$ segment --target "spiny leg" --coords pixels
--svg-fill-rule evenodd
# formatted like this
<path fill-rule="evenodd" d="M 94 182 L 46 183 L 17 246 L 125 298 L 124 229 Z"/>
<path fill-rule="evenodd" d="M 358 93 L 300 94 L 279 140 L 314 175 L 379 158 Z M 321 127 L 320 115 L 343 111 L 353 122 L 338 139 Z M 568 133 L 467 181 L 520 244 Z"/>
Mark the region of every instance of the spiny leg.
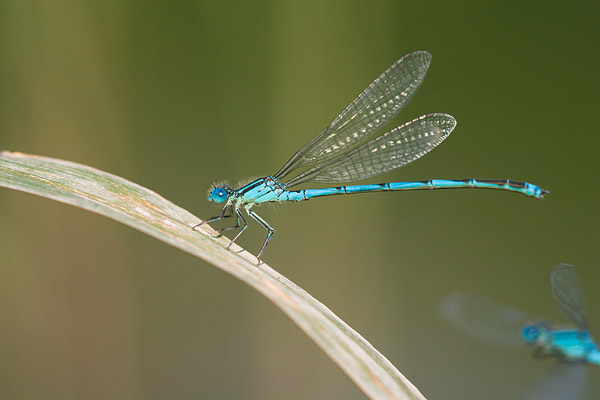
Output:
<path fill-rule="evenodd" d="M 265 248 L 273 236 L 275 232 L 275 229 L 268 224 L 265 220 L 253 211 L 248 209 L 247 208 L 247 213 L 264 227 L 268 232 L 267 238 L 265 240 L 257 256 L 258 264 L 260 264 L 261 260 L 260 258 Z"/>
<path fill-rule="evenodd" d="M 230 242 L 228 246 L 225 248 L 229 250 L 231 246 L 239 237 L 245 230 L 247 227 L 247 223 L 240 210 L 236 208 L 235 211 L 238 216 L 238 223 L 241 218 L 242 223 L 243 221 L 243 226 L 241 230 L 237 234 Z"/>
<path fill-rule="evenodd" d="M 223 232 L 229 230 L 236 229 L 240 227 L 240 219 L 238 215 L 236 219 L 236 224 L 233 226 L 226 227 L 218 229 L 217 230 L 217 231 L 221 237 L 222 233 Z M 225 218 L 228 218 L 233 216 L 233 207 L 230 207 L 230 214 L 225 216 Z"/>
<path fill-rule="evenodd" d="M 194 230 L 199 226 L 203 225 L 203 224 L 212 222 L 220 220 L 224 218 L 228 218 L 232 216 L 233 212 L 232 213 L 233 209 L 230 205 L 226 205 L 218 216 L 213 217 L 198 224 L 192 227 L 193 231 Z M 230 211 L 229 215 L 225 215 L 226 212 L 229 207 Z"/>

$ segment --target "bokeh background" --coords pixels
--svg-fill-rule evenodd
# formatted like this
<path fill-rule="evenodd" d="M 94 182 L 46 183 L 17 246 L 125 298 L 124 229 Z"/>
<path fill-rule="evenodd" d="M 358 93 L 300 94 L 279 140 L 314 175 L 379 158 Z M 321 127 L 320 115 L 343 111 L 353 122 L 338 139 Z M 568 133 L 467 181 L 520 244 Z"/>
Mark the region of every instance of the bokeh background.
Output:
<path fill-rule="evenodd" d="M 439 303 L 455 290 L 482 295 L 553 320 L 564 321 L 550 296 L 549 273 L 561 261 L 578 265 L 593 326 L 600 326 L 598 239 L 598 149 L 599 35 L 597 6 L 592 2 L 495 1 L 491 2 L 391 1 L 191 1 L 153 2 L 130 0 L 0 1 L 0 6 L 0 148 L 72 160 L 108 171 L 144 185 L 204 219 L 220 211 L 205 200 L 211 182 L 226 179 L 232 184 L 277 171 L 295 150 L 320 131 L 382 71 L 407 52 L 424 48 L 434 55 L 424 86 L 394 124 L 431 112 L 447 112 L 458 118 L 458 127 L 445 143 L 417 163 L 369 182 L 454 178 L 511 178 L 535 183 L 553 192 L 543 201 L 495 191 L 450 191 L 389 193 L 331 198 L 260 208 L 260 214 L 278 230 L 263 258 L 331 308 L 392 361 L 430 399 L 520 398 L 553 371 L 554 362 L 533 360 L 527 348 L 506 349 L 470 338 L 452 327 L 440 316 Z M 363 394 L 287 317 L 258 293 L 214 267 L 115 222 L 75 208 L 4 189 L 0 193 L 0 397 L 4 399 L 249 399 L 364 398 Z M 239 242 L 255 255 L 266 233 L 253 223 Z M 585 399 L 599 397 L 600 368 L 590 367 Z"/>

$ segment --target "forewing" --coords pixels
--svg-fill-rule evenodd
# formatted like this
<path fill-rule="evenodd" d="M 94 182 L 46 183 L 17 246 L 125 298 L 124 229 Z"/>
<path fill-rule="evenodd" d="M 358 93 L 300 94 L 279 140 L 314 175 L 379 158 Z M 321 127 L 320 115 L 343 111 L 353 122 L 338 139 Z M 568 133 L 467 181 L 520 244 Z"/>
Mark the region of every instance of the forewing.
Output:
<path fill-rule="evenodd" d="M 575 266 L 562 263 L 553 268 L 551 275 L 551 283 L 553 296 L 556 303 L 564 314 L 581 329 L 587 330 L 589 327 L 583 299 L 583 294 L 581 284 Z"/>
<path fill-rule="evenodd" d="M 284 166 L 274 177 L 281 179 L 295 168 L 325 162 L 369 139 L 370 135 L 395 116 L 408 102 L 422 83 L 431 61 L 431 55 L 425 51 L 418 51 L 408 54 L 398 60 L 365 89 L 352 103 L 348 105 L 328 127 L 301 148 Z"/>

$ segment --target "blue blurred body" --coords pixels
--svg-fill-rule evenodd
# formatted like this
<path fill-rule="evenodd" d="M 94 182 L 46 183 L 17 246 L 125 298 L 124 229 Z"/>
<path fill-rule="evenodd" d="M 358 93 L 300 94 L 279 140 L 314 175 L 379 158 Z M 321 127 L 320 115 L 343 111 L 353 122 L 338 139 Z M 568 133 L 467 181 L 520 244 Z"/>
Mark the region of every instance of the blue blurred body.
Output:
<path fill-rule="evenodd" d="M 534 355 L 539 358 L 550 357 L 556 357 L 562 361 L 571 362 L 585 362 L 600 365 L 600 350 L 590 334 L 588 330 L 568 329 L 552 329 L 545 323 L 536 323 L 524 327 L 522 333 L 523 340 L 528 344 L 534 346 Z"/>

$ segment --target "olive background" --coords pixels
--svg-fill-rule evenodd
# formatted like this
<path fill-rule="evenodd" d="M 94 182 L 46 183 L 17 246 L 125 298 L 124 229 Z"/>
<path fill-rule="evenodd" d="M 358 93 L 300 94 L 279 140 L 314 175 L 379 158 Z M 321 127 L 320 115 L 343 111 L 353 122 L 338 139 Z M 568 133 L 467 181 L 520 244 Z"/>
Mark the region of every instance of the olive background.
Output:
<path fill-rule="evenodd" d="M 150 188 L 205 220 L 221 211 L 205 199 L 211 183 L 226 180 L 233 185 L 276 172 L 295 150 L 327 126 L 348 103 L 394 61 L 412 50 L 428 50 L 434 57 L 423 86 L 390 128 L 430 111 L 455 115 L 459 126 L 443 144 L 414 164 L 364 183 L 442 178 L 507 178 L 532 182 L 552 192 L 542 201 L 507 192 L 463 190 L 402 192 L 333 197 L 256 209 L 278 231 L 264 254 L 264 260 L 324 303 L 375 346 L 430 399 L 521 398 L 556 368 L 551 360 L 533 360 L 527 347 L 505 348 L 467 336 L 446 322 L 439 312 L 441 299 L 455 291 L 478 294 L 554 321 L 567 322 L 553 303 L 548 275 L 558 262 L 575 263 L 581 275 L 592 329 L 600 324 L 600 262 L 598 258 L 598 95 L 599 91 L 598 12 L 594 2 L 443 1 L 188 1 L 90 0 L 24 1 L 2 0 L 0 4 L 0 148 L 72 160 L 113 173 Z M 0 397 L 4 399 L 248 399 L 365 398 L 361 391 L 285 315 L 255 291 L 212 266 L 113 221 L 63 204 L 8 190 L 0 190 Z M 255 255 L 266 234 L 254 221 L 238 243 Z M 585 399 L 596 398 L 600 392 L 600 369 L 590 366 Z"/>

